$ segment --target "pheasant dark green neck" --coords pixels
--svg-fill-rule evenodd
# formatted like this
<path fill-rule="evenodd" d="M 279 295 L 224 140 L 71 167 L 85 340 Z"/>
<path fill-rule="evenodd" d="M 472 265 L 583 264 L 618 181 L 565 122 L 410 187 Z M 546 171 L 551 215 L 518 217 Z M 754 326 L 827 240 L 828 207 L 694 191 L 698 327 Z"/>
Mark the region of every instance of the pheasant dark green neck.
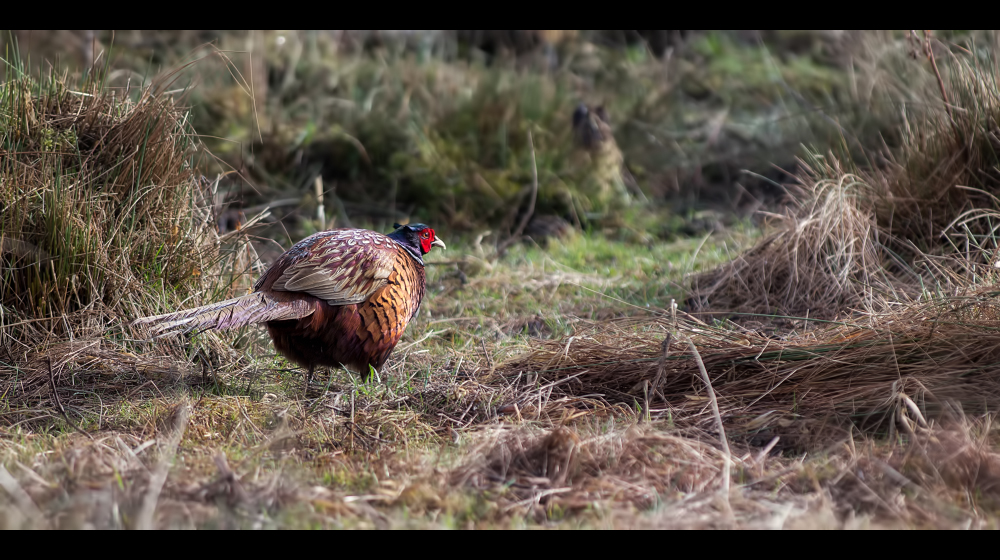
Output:
<path fill-rule="evenodd" d="M 398 228 L 387 236 L 400 244 L 410 255 L 418 263 L 422 266 L 424 265 L 418 232 L 428 227 L 423 224 L 410 224 L 401 226 L 398 224 L 394 225 Z"/>

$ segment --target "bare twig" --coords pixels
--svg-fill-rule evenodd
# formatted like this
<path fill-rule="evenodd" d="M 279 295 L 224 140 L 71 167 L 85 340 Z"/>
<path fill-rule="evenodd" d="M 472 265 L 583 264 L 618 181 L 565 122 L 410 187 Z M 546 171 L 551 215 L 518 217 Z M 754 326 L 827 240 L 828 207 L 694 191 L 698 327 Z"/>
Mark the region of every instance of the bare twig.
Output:
<path fill-rule="evenodd" d="M 666 372 L 667 364 L 667 360 L 672 339 L 672 336 L 669 332 L 664 339 L 661 346 L 661 351 L 662 353 L 656 375 L 653 381 L 652 386 L 653 391 L 664 401 L 666 401 L 666 397 L 663 393 L 662 388 L 663 378 Z"/>
<path fill-rule="evenodd" d="M 716 395 L 711 383 L 711 380 L 708 374 L 702 359 L 693 341 L 688 338 L 688 343 L 695 358 L 700 372 L 707 389 L 712 409 L 717 425 L 719 432 L 719 436 L 724 455 L 724 466 L 723 489 L 727 506 L 728 504 L 729 496 L 732 459 L 731 452 L 726 435 Z"/>
<path fill-rule="evenodd" d="M 317 175 L 314 182 L 317 201 L 317 218 L 319 222 L 319 230 L 326 230 L 326 224 L 323 187 L 322 175 Z"/>

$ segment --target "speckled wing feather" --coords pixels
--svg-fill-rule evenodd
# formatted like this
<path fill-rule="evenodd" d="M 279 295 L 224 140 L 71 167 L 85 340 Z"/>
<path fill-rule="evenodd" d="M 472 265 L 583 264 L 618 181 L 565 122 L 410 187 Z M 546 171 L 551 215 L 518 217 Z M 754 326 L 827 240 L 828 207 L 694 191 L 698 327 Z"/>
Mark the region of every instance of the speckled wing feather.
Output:
<path fill-rule="evenodd" d="M 401 250 L 396 242 L 384 235 L 371 231 L 355 229 L 335 229 L 316 234 L 298 243 L 286 252 L 257 283 L 256 289 L 306 293 L 322 300 L 333 306 L 359 304 L 386 285 L 393 268 L 397 251 Z"/>

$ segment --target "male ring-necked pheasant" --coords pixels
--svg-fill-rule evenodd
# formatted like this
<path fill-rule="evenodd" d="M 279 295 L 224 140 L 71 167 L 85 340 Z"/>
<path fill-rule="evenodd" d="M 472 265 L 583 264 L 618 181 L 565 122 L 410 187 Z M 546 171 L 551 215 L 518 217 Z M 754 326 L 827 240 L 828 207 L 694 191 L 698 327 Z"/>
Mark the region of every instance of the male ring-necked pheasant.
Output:
<path fill-rule="evenodd" d="M 308 368 L 310 380 L 316 366 L 346 366 L 367 377 L 371 368 L 380 369 L 393 351 L 410 319 L 416 314 L 425 290 L 424 256 L 435 246 L 445 249 L 445 244 L 436 237 L 434 230 L 423 224 L 395 225 L 396 229 L 388 235 L 361 229 L 335 229 L 314 234 L 296 244 L 278 258 L 256 283 L 253 292 L 244 296 L 192 309 L 135 320 L 134 324 L 152 325 L 154 335 L 174 330 L 224 329 L 265 322 L 276 349 L 290 360 Z"/>

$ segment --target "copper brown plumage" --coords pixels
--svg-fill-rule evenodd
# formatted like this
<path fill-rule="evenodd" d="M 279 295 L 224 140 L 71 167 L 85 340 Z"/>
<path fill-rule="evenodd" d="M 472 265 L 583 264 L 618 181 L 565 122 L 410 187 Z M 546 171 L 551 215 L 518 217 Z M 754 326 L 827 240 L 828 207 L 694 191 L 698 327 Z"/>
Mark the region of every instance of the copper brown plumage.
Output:
<path fill-rule="evenodd" d="M 380 369 L 392 353 L 408 323 L 417 312 L 425 290 L 424 256 L 433 246 L 446 247 L 431 228 L 422 224 L 399 226 L 389 236 L 363 229 L 336 229 L 315 234 L 299 242 L 279 257 L 255 284 L 254 293 L 222 302 L 184 311 L 139 319 L 134 324 L 150 325 L 154 334 L 177 330 L 232 328 L 254 323 L 265 323 L 277 350 L 289 359 L 307 368 L 310 376 L 316 366 L 345 366 L 367 376 L 371 368 Z"/>

